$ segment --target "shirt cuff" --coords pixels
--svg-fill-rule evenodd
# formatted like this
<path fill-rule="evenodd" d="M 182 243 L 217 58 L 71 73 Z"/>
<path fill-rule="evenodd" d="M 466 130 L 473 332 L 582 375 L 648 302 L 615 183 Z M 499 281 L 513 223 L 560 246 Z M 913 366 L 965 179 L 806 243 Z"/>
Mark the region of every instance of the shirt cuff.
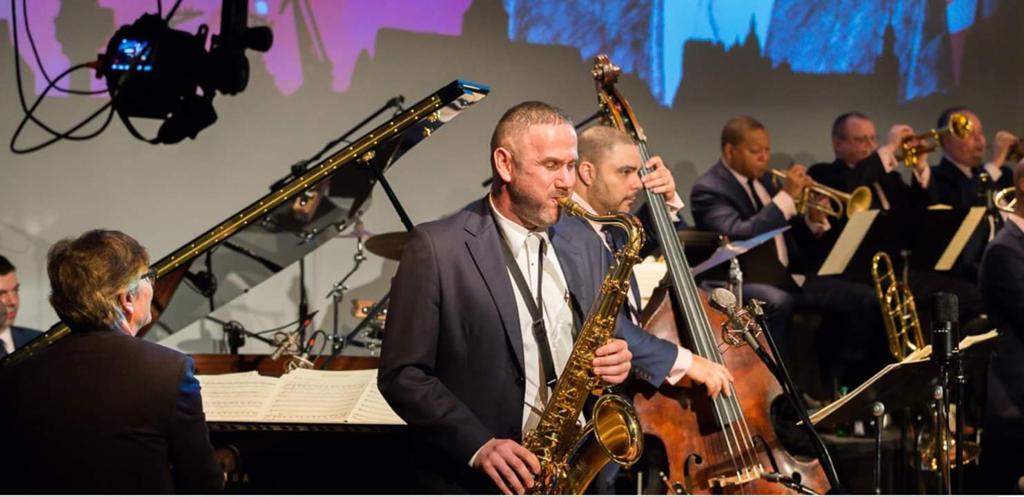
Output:
<path fill-rule="evenodd" d="M 1003 173 L 1002 169 L 991 162 L 987 162 L 984 166 L 985 171 L 989 174 L 990 177 L 993 182 L 998 182 L 1000 179 Z"/>
<path fill-rule="evenodd" d="M 785 220 L 788 220 L 797 214 L 797 211 L 794 199 L 789 194 L 783 190 L 778 192 L 773 198 L 772 200 L 782 212 Z"/>
<path fill-rule="evenodd" d="M 479 448 L 477 450 L 472 456 L 469 461 L 468 465 L 472 468 L 475 467 L 474 464 L 484 445 L 485 445 L 490 442 L 494 438 L 490 439 L 483 445 Z"/>
<path fill-rule="evenodd" d="M 930 179 L 930 167 L 924 167 L 920 173 L 918 171 L 915 167 L 913 170 L 913 174 L 919 184 L 923 189 L 927 189 Z"/>
<path fill-rule="evenodd" d="M 668 376 L 666 378 L 666 383 L 673 385 L 679 382 L 686 374 L 692 365 L 693 363 L 693 355 L 691 351 L 678 345 L 678 351 L 677 356 Z"/>
<path fill-rule="evenodd" d="M 678 222 L 680 219 L 678 214 L 685 206 L 677 191 L 671 202 L 666 201 L 666 204 L 668 207 L 669 214 L 673 222 Z"/>

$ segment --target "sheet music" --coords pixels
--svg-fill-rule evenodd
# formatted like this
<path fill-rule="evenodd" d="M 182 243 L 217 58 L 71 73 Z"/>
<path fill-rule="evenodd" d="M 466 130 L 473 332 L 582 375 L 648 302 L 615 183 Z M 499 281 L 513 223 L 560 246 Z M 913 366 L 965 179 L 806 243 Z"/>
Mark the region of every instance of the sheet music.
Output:
<path fill-rule="evenodd" d="M 972 207 L 966 216 L 950 242 L 934 267 L 935 271 L 947 271 L 951 269 L 966 244 L 982 219 L 985 212 L 985 207 Z"/>
<path fill-rule="evenodd" d="M 819 270 L 818 275 L 825 276 L 842 274 L 860 245 L 880 211 L 875 209 L 856 213 L 850 218 L 831 251 Z"/>
<path fill-rule="evenodd" d="M 202 390 L 204 409 L 208 421 L 235 422 L 337 423 L 388 424 L 405 424 L 390 407 L 376 387 L 377 370 L 327 371 L 297 369 L 279 378 L 262 376 L 255 372 L 214 375 L 198 375 Z"/>
<path fill-rule="evenodd" d="M 383 397 L 378 388 L 375 380 L 369 383 L 363 394 L 352 413 L 348 416 L 348 422 L 360 424 L 406 424 L 393 410 Z"/>
<path fill-rule="evenodd" d="M 260 376 L 255 370 L 251 372 L 214 375 L 195 375 L 201 386 L 203 406 L 207 421 L 245 421 L 258 419 L 278 382 L 277 378 Z"/>
<path fill-rule="evenodd" d="M 324 423 L 344 423 L 357 404 L 369 382 L 376 382 L 376 370 L 365 370 L 344 372 L 297 369 L 281 377 L 276 394 L 262 417 L 263 421 L 274 422 Z"/>

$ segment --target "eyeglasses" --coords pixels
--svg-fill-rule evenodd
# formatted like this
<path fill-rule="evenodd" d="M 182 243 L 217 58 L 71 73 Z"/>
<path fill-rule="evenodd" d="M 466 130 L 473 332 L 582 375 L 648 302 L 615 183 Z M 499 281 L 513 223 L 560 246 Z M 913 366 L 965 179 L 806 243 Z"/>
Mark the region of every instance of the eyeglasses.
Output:
<path fill-rule="evenodd" d="M 153 284 L 155 283 L 157 276 L 157 270 L 154 268 L 150 268 L 146 272 L 139 276 L 138 280 L 140 281 L 145 280 L 149 280 L 150 283 Z"/>

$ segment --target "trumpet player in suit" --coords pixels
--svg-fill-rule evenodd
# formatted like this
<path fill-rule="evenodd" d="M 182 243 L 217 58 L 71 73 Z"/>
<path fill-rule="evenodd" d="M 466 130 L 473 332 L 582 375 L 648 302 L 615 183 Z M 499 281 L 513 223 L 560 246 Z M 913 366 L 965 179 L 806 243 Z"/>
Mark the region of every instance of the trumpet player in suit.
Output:
<path fill-rule="evenodd" d="M 878 147 L 875 124 L 866 114 L 854 111 L 842 114 L 834 120 L 831 131 L 832 146 L 836 157 L 833 162 L 813 165 L 808 172 L 814 180 L 840 191 L 851 193 L 856 187 L 866 186 L 873 192 L 871 209 L 905 212 L 916 217 L 930 205 L 938 202 L 938 191 L 925 153 L 918 154 L 915 160 L 907 161 L 911 166 L 911 178 L 909 183 L 902 178 L 900 162 L 901 144 L 909 140 L 911 145 L 920 145 L 922 140 L 914 140 L 914 130 L 908 124 L 895 124 L 890 128 L 886 144 Z M 931 308 L 934 293 L 941 291 L 957 294 L 963 323 L 972 323 L 964 328 L 985 331 L 984 309 L 980 292 L 975 284 L 936 271 L 910 270 L 909 284 L 922 311 L 920 315 L 923 329 L 930 330 Z M 826 246 L 831 247 L 845 225 L 845 220 L 834 220 L 833 235 L 825 237 Z M 889 254 L 894 258 L 899 254 Z"/>
<path fill-rule="evenodd" d="M 966 117 L 970 123 L 970 131 L 962 140 L 951 136 L 945 136 L 940 140 L 943 154 L 940 163 L 932 168 L 932 174 L 937 188 L 938 202 L 956 208 L 966 208 L 987 205 L 987 197 L 993 192 L 1012 186 L 1013 174 L 1009 165 L 1005 163 L 1011 148 L 1018 138 L 1006 131 L 998 131 L 995 137 L 995 146 L 991 159 L 986 162 L 984 157 L 987 146 L 981 119 L 967 107 L 951 107 L 940 114 L 937 124 L 940 128 L 950 125 L 951 117 L 958 113 Z M 974 233 L 961 253 L 951 273 L 971 283 L 977 283 L 979 265 L 986 243 L 994 236 L 1002 221 L 995 211 L 990 213 Z M 982 172 L 991 180 L 987 185 L 982 181 Z"/>
<path fill-rule="evenodd" d="M 692 210 L 697 228 L 719 232 L 735 239 L 749 238 L 773 229 L 789 226 L 789 230 L 777 236 L 770 242 L 780 263 L 787 268 L 792 277 L 792 283 L 773 285 L 758 283 L 743 283 L 744 299 L 754 298 L 767 302 L 768 310 L 782 317 L 769 324 L 785 355 L 789 346 L 788 321 L 794 310 L 811 309 L 822 311 L 826 320 L 823 328 L 835 333 L 835 340 L 819 340 L 841 345 L 825 360 L 826 374 L 845 384 L 855 385 L 877 370 L 879 359 L 874 351 L 884 348 L 880 318 L 872 287 L 834 277 L 820 277 L 815 274 L 824 254 L 820 238 L 832 228 L 829 220 L 819 209 L 809 209 L 805 215 L 797 212 L 795 201 L 812 182 L 803 165 L 794 165 L 787 171 L 781 189 L 775 185 L 769 168 L 770 140 L 764 125 L 749 116 L 740 116 L 728 120 L 721 132 L 721 159 L 696 180 L 691 193 Z"/>
<path fill-rule="evenodd" d="M 981 290 L 993 324 L 999 331 L 998 342 L 989 365 L 986 405 L 983 426 L 982 451 L 984 455 L 981 468 L 989 487 L 983 491 L 993 493 L 1019 493 L 1019 480 L 1024 474 L 1024 467 L 1020 458 L 1020 447 L 1024 446 L 1024 313 L 1021 308 L 1024 297 L 1024 160 L 1015 166 L 1012 178 L 1016 201 L 1015 211 L 1007 216 L 1007 221 L 985 250 L 981 265 L 980 280 Z"/>

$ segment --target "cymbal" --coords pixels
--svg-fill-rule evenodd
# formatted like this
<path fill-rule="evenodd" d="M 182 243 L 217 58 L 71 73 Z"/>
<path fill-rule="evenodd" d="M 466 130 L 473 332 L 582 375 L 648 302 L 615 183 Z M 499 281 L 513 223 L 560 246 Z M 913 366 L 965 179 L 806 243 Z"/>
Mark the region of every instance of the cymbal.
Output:
<path fill-rule="evenodd" d="M 408 232 L 396 232 L 384 233 L 372 236 L 365 241 L 365 246 L 368 251 L 378 256 L 393 260 L 400 260 L 404 246 L 409 236 Z"/>

